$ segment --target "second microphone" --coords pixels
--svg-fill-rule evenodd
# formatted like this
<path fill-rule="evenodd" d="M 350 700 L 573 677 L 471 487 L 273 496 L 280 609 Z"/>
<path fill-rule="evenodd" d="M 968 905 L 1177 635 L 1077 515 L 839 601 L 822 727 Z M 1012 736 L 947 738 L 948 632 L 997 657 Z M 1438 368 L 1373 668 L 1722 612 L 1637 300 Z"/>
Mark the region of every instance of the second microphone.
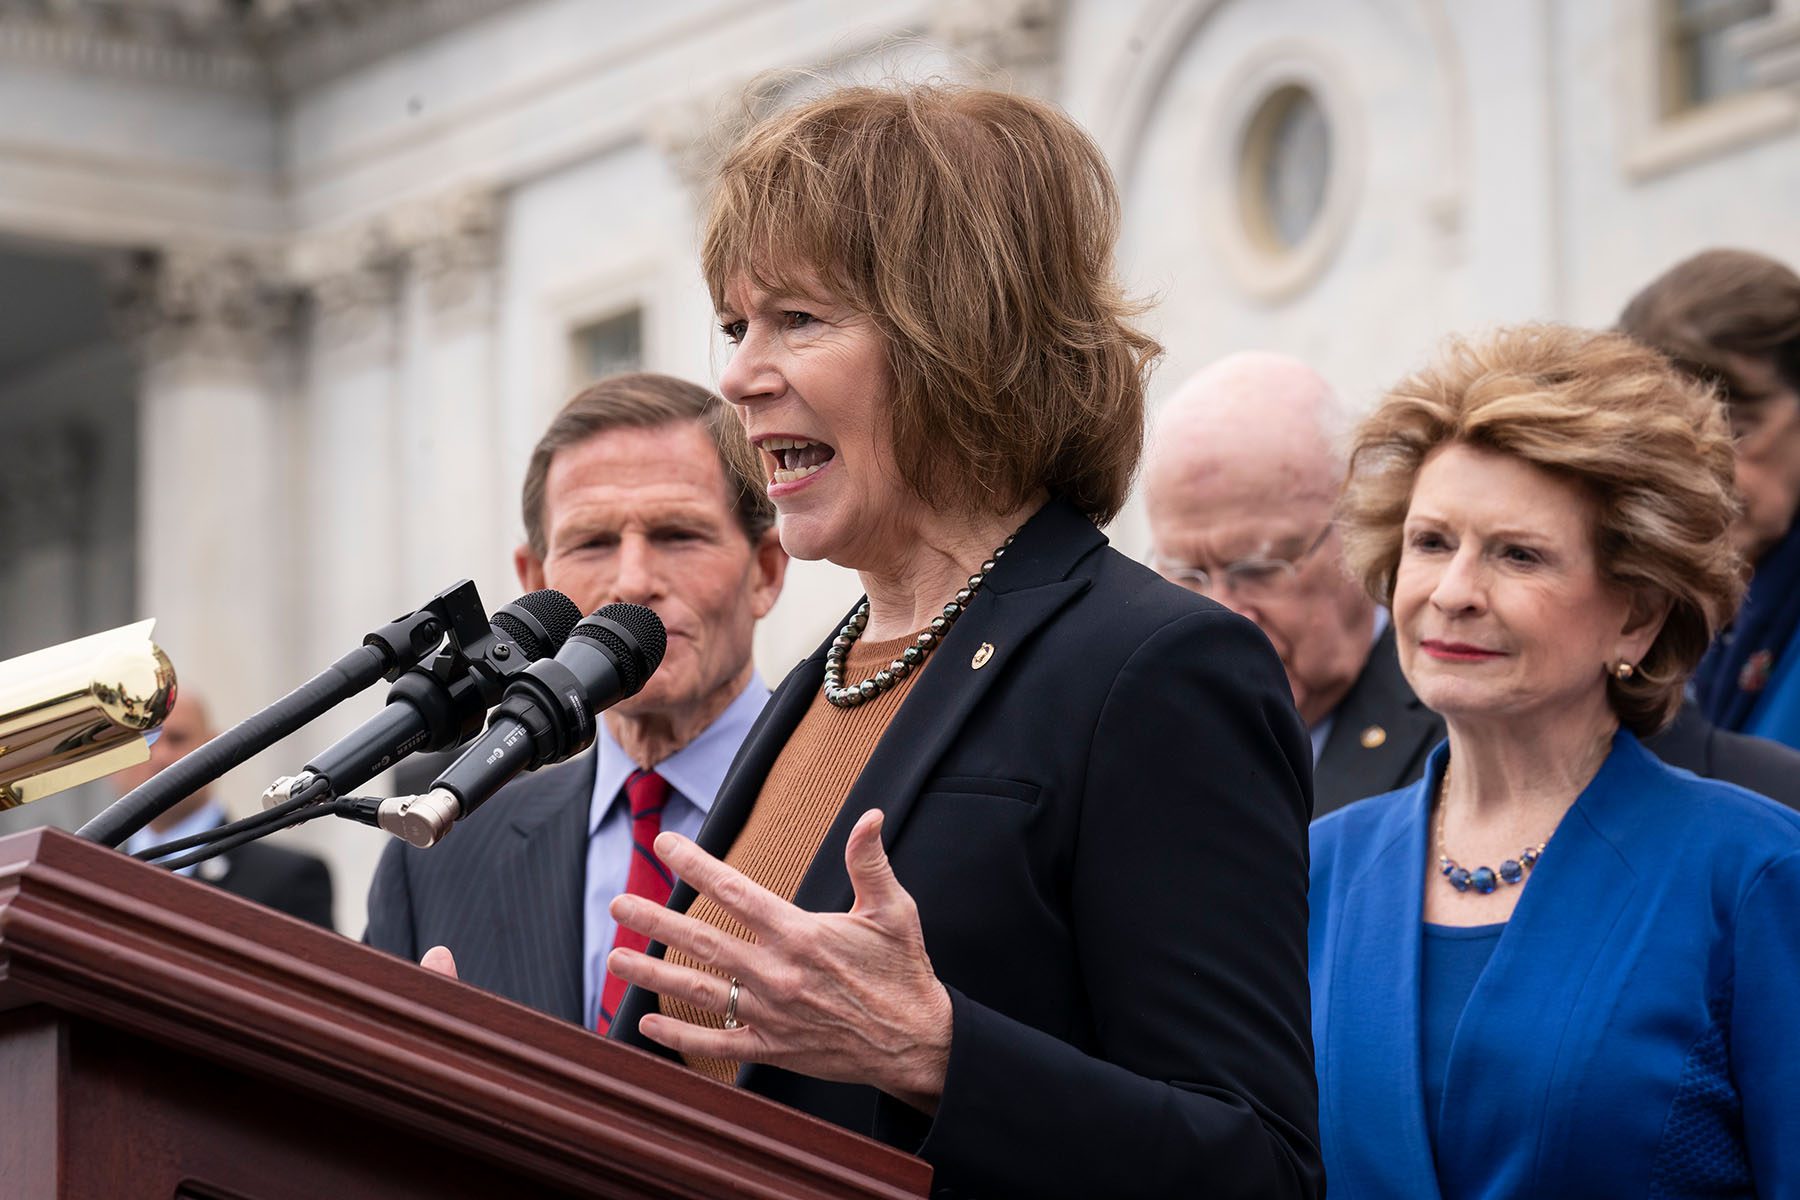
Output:
<path fill-rule="evenodd" d="M 666 647 L 666 633 L 660 619 L 646 606 L 618 603 L 603 607 L 577 624 L 554 658 L 539 661 L 509 683 L 485 730 L 422 796 L 394 797 L 380 805 L 380 826 L 421 849 L 436 844 L 456 821 L 465 817 L 519 773 L 570 758 L 593 744 L 598 713 L 637 693 L 661 663 Z"/>

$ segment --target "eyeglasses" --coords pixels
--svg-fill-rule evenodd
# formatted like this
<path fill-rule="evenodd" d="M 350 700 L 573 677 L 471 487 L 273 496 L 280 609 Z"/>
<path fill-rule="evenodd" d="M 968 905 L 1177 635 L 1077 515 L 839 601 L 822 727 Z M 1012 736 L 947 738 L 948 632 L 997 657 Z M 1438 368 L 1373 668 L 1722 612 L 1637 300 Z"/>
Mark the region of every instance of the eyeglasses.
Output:
<path fill-rule="evenodd" d="M 1155 558 L 1151 561 L 1153 568 L 1166 579 L 1197 593 L 1206 594 L 1212 591 L 1216 582 L 1222 592 L 1248 600 L 1266 599 L 1284 592 L 1296 581 L 1301 565 L 1323 545 L 1334 527 L 1329 521 L 1307 548 L 1291 559 L 1255 557 L 1238 560 L 1225 566 L 1215 575 L 1202 568 Z"/>

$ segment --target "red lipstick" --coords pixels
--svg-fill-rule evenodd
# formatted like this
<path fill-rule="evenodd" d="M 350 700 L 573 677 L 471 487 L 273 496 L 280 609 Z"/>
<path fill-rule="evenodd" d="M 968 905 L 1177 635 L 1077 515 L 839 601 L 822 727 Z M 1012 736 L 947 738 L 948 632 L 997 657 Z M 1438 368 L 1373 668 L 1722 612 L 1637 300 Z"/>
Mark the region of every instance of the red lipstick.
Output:
<path fill-rule="evenodd" d="M 1425 639 L 1419 643 L 1420 649 L 1435 659 L 1452 662 L 1483 662 L 1506 656 L 1504 653 L 1465 643 Z"/>

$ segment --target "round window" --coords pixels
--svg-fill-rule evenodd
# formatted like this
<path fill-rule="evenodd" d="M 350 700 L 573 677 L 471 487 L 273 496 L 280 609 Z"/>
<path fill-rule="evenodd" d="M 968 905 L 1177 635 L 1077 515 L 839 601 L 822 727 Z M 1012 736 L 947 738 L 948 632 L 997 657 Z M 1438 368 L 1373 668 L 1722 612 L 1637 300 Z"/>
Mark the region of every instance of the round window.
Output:
<path fill-rule="evenodd" d="M 1267 96 L 1246 126 L 1240 161 L 1239 192 L 1244 223 L 1253 243 L 1267 252 L 1282 256 L 1302 245 L 1317 226 L 1325 207 L 1332 161 L 1332 132 L 1323 106 L 1309 89 L 1296 83 L 1278 87 Z"/>

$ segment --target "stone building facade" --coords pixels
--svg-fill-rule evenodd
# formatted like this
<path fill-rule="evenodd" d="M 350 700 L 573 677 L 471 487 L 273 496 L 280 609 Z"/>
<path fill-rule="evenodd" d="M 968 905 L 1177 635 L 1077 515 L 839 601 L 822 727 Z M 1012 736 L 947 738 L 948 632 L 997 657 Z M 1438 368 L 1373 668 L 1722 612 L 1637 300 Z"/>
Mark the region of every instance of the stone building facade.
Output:
<path fill-rule="evenodd" d="M 694 260 L 697 211 L 712 153 L 747 116 L 839 79 L 946 76 L 1020 88 L 1054 99 L 1092 130 L 1116 169 L 1126 205 L 1121 267 L 1168 349 L 1154 395 L 1221 353 L 1253 346 L 1298 353 L 1364 401 L 1450 330 L 1533 317 L 1607 324 L 1637 285 L 1705 245 L 1738 244 L 1800 263 L 1800 0 L 789 0 L 753 5 L 677 0 L 0 0 L 0 657 L 150 614 L 180 673 L 228 720 L 249 714 L 356 644 L 364 631 L 466 575 L 494 606 L 515 594 L 508 557 L 521 532 L 516 499 L 529 447 L 555 407 L 595 372 L 637 365 L 710 381 L 723 358 Z M 799 564 L 757 645 L 764 673 L 777 679 L 855 598 L 855 579 L 824 564 Z M 363 891 L 382 835 L 317 825 L 293 835 L 330 855 L 339 874 L 341 929 L 361 931 Z M 374 693 L 227 779 L 231 803 L 248 812 L 262 786 L 369 713 Z M 1135 506 L 1111 530 L 1128 553 L 1145 542 Z M 106 798 L 91 794 L 60 815 L 77 820 Z"/>

